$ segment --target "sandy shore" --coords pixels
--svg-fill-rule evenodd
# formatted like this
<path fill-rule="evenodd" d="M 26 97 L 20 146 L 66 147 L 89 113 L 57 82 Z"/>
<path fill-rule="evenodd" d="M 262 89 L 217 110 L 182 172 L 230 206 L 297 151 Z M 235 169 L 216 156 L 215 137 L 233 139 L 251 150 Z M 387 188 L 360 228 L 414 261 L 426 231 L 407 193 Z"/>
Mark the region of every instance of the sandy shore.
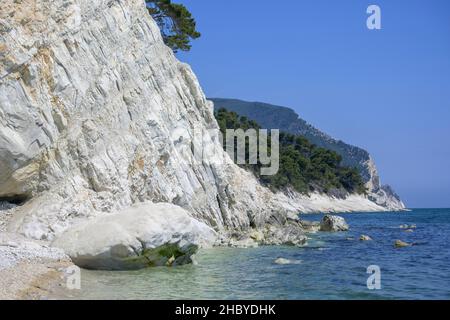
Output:
<path fill-rule="evenodd" d="M 0 231 L 0 300 L 23 299 L 47 299 L 50 291 L 64 284 L 64 269 L 72 265 L 70 258 L 60 249 L 50 247 L 46 242 L 27 239 L 22 236 L 12 233 L 6 233 L 4 229 Z"/>
<path fill-rule="evenodd" d="M 0 270 L 0 300 L 45 300 L 56 290 L 65 285 L 64 272 L 63 270 L 73 264 L 69 261 L 63 262 L 50 262 L 44 263 L 32 262 L 20 263 L 10 268 Z"/>

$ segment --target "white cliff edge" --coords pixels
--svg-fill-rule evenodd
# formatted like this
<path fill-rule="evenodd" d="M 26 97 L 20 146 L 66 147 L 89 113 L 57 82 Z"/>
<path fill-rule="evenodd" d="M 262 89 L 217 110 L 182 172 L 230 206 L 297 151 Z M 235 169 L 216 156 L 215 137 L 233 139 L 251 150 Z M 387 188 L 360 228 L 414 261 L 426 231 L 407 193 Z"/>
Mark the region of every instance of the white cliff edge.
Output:
<path fill-rule="evenodd" d="M 378 173 L 376 166 L 371 156 L 368 161 L 364 164 L 370 174 L 370 180 L 365 184 L 368 190 L 369 196 L 368 195 L 369 200 L 382 207 L 387 211 L 403 211 L 407 209 L 405 205 L 400 198 L 389 185 L 381 185 L 380 179 Z"/>
<path fill-rule="evenodd" d="M 121 212 L 141 202 L 168 203 L 186 210 L 192 218 L 200 221 L 216 231 L 258 229 L 270 225 L 284 225 L 289 221 L 295 221 L 298 212 L 386 211 L 364 196 L 351 196 L 344 201 L 319 195 L 310 196 L 275 194 L 259 184 L 253 176 L 234 165 L 219 143 L 218 137 L 209 130 L 218 128 L 210 103 L 206 99 L 195 76 L 189 66 L 178 61 L 170 49 L 164 45 L 158 27 L 149 15 L 142 0 L 40 0 L 35 7 L 16 0 L 3 0 L 0 15 L 0 202 L 18 202 L 20 206 L 7 208 L 9 213 L 4 229 L 33 239 L 52 241 L 83 225 L 90 221 L 102 221 L 112 212 Z M 199 161 L 192 151 L 199 145 L 205 146 L 215 156 Z M 204 133 L 199 137 L 194 134 L 194 129 Z"/>

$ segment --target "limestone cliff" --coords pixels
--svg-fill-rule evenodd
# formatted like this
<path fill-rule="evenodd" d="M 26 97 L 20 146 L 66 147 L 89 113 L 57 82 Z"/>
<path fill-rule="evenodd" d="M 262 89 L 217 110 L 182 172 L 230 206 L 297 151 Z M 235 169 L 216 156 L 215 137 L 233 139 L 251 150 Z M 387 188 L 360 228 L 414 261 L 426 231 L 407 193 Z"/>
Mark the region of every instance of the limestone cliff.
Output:
<path fill-rule="evenodd" d="M 343 203 L 338 200 L 275 194 L 258 184 L 254 177 L 233 164 L 209 129 L 217 129 L 212 106 L 206 99 L 195 76 L 188 65 L 179 62 L 162 40 L 158 27 L 148 14 L 143 0 L 3 0 L 0 15 L 0 201 L 21 204 L 9 210 L 8 230 L 31 238 L 51 240 L 75 222 L 126 208 L 136 203 L 148 201 L 173 203 L 186 209 L 196 218 L 218 230 L 260 227 L 268 223 L 283 224 L 300 211 L 374 211 L 384 209 L 363 197 Z M 197 145 L 205 145 L 214 156 L 200 161 L 193 154 Z M 199 129 L 203 134 L 196 136 L 193 129 Z"/>
<path fill-rule="evenodd" d="M 30 1 L 4 0 L 0 15 L 0 200 L 24 203 L 16 208 L 9 228 L 36 239 L 50 239 L 65 229 L 75 220 L 127 207 L 137 202 L 149 201 L 173 203 L 189 210 L 193 216 L 220 230 L 227 227 L 241 229 L 265 224 L 269 219 L 283 221 L 287 212 L 295 212 L 287 198 L 278 197 L 259 185 L 252 176 L 236 167 L 221 149 L 216 137 L 207 130 L 217 128 L 212 109 L 189 66 L 178 61 L 169 48 L 164 45 L 158 27 L 151 18 L 142 0 L 42 0 Z M 202 144 L 213 150 L 214 158 L 198 162 L 192 151 L 197 144 Z M 194 128 L 202 130 L 200 137 L 194 137 Z"/>

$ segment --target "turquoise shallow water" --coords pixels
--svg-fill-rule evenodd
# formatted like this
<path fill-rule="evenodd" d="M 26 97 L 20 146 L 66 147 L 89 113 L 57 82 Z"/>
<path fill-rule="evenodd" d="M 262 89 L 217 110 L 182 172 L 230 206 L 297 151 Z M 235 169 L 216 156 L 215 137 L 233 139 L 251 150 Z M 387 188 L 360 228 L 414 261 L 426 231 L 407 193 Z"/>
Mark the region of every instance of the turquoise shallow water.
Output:
<path fill-rule="evenodd" d="M 199 264 L 172 268 L 157 268 L 131 272 L 114 272 L 82 271 L 82 290 L 69 292 L 64 298 L 99 299 L 450 299 L 450 209 L 423 209 L 405 213 L 343 214 L 352 229 L 347 233 L 320 233 L 313 235 L 308 246 L 303 248 L 281 247 L 263 247 L 252 249 L 217 248 L 200 252 L 197 258 Z M 368 276 L 366 272 L 368 265 L 378 265 L 381 269 L 381 290 L 369 291 L 366 285 Z M 393 245 L 396 238 L 417 245 L 396 250 Z M 412 233 L 408 233 L 398 227 L 403 224 L 417 224 L 417 229 Z M 297 264 L 281 265 L 273 263 L 279 257 L 297 261 Z M 375 241 L 362 243 L 357 239 L 363 234 L 368 235 Z M 322 215 L 302 216 L 307 220 L 320 220 Z"/>

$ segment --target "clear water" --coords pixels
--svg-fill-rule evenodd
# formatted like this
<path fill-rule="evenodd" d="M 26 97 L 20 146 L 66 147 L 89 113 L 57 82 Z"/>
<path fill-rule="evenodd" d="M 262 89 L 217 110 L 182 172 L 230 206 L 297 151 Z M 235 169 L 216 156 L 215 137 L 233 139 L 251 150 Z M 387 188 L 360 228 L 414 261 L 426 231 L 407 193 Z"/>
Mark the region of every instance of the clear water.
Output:
<path fill-rule="evenodd" d="M 281 247 L 263 247 L 252 249 L 217 248 L 200 252 L 197 258 L 199 264 L 172 268 L 157 268 L 131 272 L 114 272 L 82 271 L 82 290 L 66 293 L 65 298 L 90 299 L 450 299 L 450 209 L 423 209 L 405 213 L 343 214 L 352 229 L 347 233 L 318 233 L 312 236 L 308 246 L 303 248 Z M 378 265 L 381 269 L 381 290 L 371 291 L 366 288 L 368 265 Z M 396 238 L 417 245 L 396 250 L 393 244 Z M 417 229 L 412 233 L 408 233 L 398 227 L 403 224 L 417 224 Z M 297 261 L 297 264 L 281 265 L 273 263 L 279 257 Z M 369 235 L 375 241 L 363 242 L 357 240 L 361 234 Z M 302 216 L 308 220 L 320 220 L 322 215 Z"/>

